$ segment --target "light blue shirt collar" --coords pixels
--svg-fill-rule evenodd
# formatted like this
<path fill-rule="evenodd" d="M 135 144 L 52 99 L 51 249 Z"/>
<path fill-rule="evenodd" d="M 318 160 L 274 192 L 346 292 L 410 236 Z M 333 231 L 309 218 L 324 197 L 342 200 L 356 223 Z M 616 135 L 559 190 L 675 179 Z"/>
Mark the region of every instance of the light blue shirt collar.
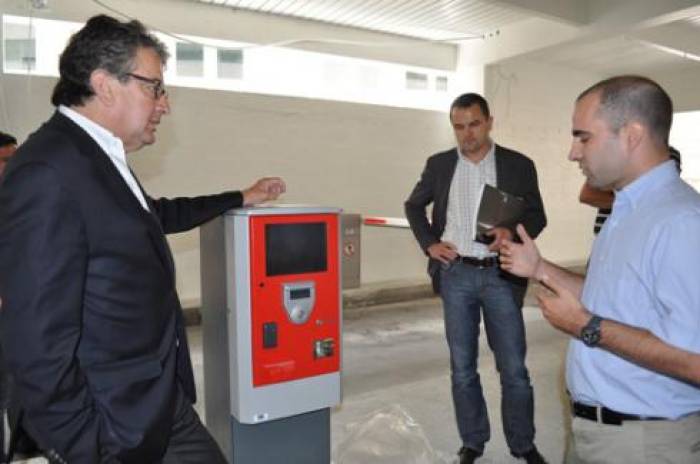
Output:
<path fill-rule="evenodd" d="M 634 209 L 645 197 L 656 192 L 657 190 L 668 182 L 678 178 L 678 172 L 674 162 L 671 159 L 656 166 L 642 175 L 626 186 L 621 190 L 616 192 L 613 207 L 613 212 L 621 207 L 629 206 Z"/>

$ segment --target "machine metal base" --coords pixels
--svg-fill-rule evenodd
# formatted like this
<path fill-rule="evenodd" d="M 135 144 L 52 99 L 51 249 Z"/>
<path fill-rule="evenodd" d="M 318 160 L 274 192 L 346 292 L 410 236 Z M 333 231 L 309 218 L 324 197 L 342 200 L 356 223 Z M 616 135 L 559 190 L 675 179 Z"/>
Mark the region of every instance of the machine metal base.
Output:
<path fill-rule="evenodd" d="M 271 464 L 275 463 L 294 464 L 329 464 L 331 455 L 330 434 L 330 407 L 324 409 L 258 424 L 242 424 L 231 415 L 233 459 L 231 464 Z"/>

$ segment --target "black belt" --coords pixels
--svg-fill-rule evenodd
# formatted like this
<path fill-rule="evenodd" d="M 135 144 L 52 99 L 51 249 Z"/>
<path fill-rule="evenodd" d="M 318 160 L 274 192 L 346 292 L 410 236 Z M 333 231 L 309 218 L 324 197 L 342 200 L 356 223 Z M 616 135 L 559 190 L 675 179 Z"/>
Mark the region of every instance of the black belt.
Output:
<path fill-rule="evenodd" d="M 466 264 L 474 266 L 478 268 L 485 268 L 489 267 L 498 266 L 499 262 L 498 257 L 488 257 L 481 259 L 476 258 L 467 256 L 458 256 L 454 261 L 459 263 Z"/>
<path fill-rule="evenodd" d="M 577 417 L 609 425 L 621 425 L 625 421 L 651 421 L 668 420 L 664 418 L 648 416 L 643 416 L 621 413 L 602 407 L 591 406 L 576 402 L 572 402 L 572 414 Z"/>

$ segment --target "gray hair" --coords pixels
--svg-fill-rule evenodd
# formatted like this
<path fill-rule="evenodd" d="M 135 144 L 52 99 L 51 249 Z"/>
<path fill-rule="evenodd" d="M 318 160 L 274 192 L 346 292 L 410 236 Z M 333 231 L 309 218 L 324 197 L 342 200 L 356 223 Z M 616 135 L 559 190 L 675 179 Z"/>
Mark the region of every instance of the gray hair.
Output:
<path fill-rule="evenodd" d="M 123 82 L 128 79 L 128 73 L 134 69 L 134 59 L 139 48 L 149 48 L 155 51 L 164 65 L 169 56 L 166 46 L 152 34 L 148 32 L 143 24 L 136 20 L 122 22 L 105 14 L 91 17 L 83 28 L 73 35 L 60 57 L 59 68 L 60 78 L 53 91 L 51 100 L 53 105 L 80 106 L 95 94 L 90 84 L 90 76 L 94 70 L 103 69 Z"/>

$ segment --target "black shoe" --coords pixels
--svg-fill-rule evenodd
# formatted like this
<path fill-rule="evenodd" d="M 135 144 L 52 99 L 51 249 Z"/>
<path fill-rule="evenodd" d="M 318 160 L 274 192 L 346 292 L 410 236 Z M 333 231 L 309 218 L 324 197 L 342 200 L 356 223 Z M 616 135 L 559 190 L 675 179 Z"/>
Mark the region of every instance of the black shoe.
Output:
<path fill-rule="evenodd" d="M 521 455 L 513 455 L 518 458 L 523 459 L 529 464 L 547 464 L 547 462 L 544 458 L 539 452 L 535 446 L 531 450 Z"/>
<path fill-rule="evenodd" d="M 475 460 L 483 454 L 482 452 L 469 448 L 463 446 L 458 452 L 459 460 L 459 464 L 471 464 L 475 462 Z"/>

